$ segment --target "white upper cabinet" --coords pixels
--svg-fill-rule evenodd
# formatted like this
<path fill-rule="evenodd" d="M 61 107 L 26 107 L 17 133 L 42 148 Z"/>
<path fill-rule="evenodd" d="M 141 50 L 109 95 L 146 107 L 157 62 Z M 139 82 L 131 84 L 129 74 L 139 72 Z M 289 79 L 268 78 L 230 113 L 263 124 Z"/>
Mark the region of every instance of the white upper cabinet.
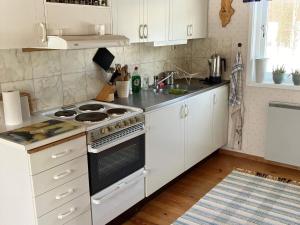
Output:
<path fill-rule="evenodd" d="M 149 42 L 167 41 L 168 39 L 168 35 L 169 13 L 168 15 L 169 7 L 169 0 L 144 0 L 144 21 L 146 28 L 146 41 Z"/>
<path fill-rule="evenodd" d="M 189 9 L 188 8 L 189 21 L 188 28 L 187 26 L 188 39 L 206 38 L 208 33 L 208 0 L 187 0 L 186 3 L 188 3 Z"/>
<path fill-rule="evenodd" d="M 44 0 L 0 0 L 0 49 L 19 48 L 27 48 L 35 46 L 41 47 L 45 45 L 42 41 L 43 32 L 45 21 L 44 4 Z"/>
<path fill-rule="evenodd" d="M 177 0 L 170 0 L 170 21 L 169 40 L 171 41 L 182 40 L 186 40 L 188 36 L 188 30 L 187 30 L 189 23 L 190 22 L 188 8 L 189 10 L 189 5 L 187 1 Z"/>
<path fill-rule="evenodd" d="M 113 21 L 114 33 L 117 34 L 124 35 L 129 38 L 131 43 L 149 42 L 162 41 L 166 41 L 168 37 L 168 18 L 169 0 L 116 0 L 113 2 L 114 14 Z"/>
<path fill-rule="evenodd" d="M 139 43 L 143 38 L 143 31 L 144 27 L 143 20 L 143 0 L 114 0 L 112 4 L 113 4 L 113 26 L 114 34 L 117 34 L 124 35 L 129 38 L 131 43 Z"/>
<path fill-rule="evenodd" d="M 190 0 L 186 1 L 178 0 L 113 0 L 113 9 L 114 13 L 113 20 L 114 33 L 127 36 L 130 40 L 131 43 L 149 42 L 153 42 L 157 45 L 164 45 L 170 43 L 184 43 L 183 41 L 188 39 L 203 38 L 207 36 L 207 32 L 208 0 Z"/>

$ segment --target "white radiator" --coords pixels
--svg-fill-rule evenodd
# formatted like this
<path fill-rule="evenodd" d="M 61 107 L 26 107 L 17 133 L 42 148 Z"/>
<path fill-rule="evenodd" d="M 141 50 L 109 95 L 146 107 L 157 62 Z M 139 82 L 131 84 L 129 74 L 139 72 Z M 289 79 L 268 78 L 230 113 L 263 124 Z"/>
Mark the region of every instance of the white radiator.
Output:
<path fill-rule="evenodd" d="M 273 161 L 283 163 L 296 166 L 300 166 L 300 105 L 285 103 L 275 102 L 271 102 L 269 105 L 267 134 L 266 149 L 265 159 Z"/>

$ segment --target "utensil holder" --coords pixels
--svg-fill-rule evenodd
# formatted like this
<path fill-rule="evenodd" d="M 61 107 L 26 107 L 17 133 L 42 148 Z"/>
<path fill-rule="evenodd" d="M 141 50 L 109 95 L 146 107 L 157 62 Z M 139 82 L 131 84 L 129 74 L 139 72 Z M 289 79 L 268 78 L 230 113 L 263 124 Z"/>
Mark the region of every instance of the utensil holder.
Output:
<path fill-rule="evenodd" d="M 118 97 L 123 98 L 127 98 L 129 97 L 130 87 L 130 81 L 116 81 L 116 88 L 118 95 Z"/>

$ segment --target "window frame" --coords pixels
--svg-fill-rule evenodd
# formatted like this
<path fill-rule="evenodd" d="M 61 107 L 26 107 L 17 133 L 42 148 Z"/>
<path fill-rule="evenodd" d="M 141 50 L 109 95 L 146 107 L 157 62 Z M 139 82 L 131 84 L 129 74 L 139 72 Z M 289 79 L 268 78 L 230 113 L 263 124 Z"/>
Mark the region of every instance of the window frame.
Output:
<path fill-rule="evenodd" d="M 249 78 L 251 82 L 255 82 L 255 60 L 260 58 L 264 58 L 266 54 L 267 35 L 267 27 L 268 9 L 269 5 L 268 1 L 263 0 L 250 5 L 250 11 L 249 34 L 249 52 L 248 56 L 249 74 L 250 74 Z"/>
<path fill-rule="evenodd" d="M 259 2 L 250 3 L 249 12 L 249 24 L 248 47 L 248 54 L 247 65 L 246 74 L 247 72 L 246 85 L 254 87 L 266 88 L 285 89 L 298 91 L 300 90 L 300 86 L 296 86 L 284 83 L 280 84 L 281 85 L 269 83 L 256 83 L 255 64 L 255 60 L 261 58 L 266 58 L 267 32 L 267 23 L 269 4 L 269 0 L 263 0 Z M 262 26 L 264 26 L 265 30 L 262 29 Z M 265 32 L 265 35 L 262 33 Z"/>

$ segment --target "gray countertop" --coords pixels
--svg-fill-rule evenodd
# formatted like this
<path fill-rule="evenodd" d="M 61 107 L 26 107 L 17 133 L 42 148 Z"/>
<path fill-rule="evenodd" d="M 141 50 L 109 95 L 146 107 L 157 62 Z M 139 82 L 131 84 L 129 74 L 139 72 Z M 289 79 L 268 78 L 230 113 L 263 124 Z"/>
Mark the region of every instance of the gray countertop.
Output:
<path fill-rule="evenodd" d="M 122 105 L 135 107 L 142 108 L 146 112 L 158 109 L 167 105 L 175 103 L 204 92 L 217 88 L 224 85 L 228 85 L 230 81 L 223 81 L 219 84 L 209 84 L 202 80 L 197 79 L 193 79 L 190 86 L 186 86 L 189 93 L 182 95 L 175 95 L 169 94 L 165 92 L 161 93 L 156 93 L 151 89 L 147 90 L 143 90 L 139 93 L 130 95 L 129 98 L 115 98 L 114 103 Z M 181 87 L 184 87 L 184 81 L 180 81 Z M 178 81 L 175 82 L 178 83 Z"/>

